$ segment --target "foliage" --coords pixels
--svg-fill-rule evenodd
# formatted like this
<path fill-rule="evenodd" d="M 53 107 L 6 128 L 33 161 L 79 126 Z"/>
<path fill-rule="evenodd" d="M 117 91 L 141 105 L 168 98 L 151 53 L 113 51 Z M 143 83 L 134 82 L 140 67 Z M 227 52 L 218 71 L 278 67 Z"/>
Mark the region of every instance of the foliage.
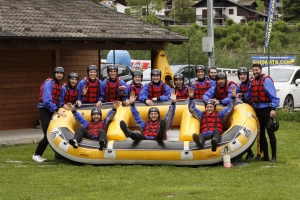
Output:
<path fill-rule="evenodd" d="M 283 6 L 284 20 L 287 21 L 298 21 L 299 23 L 300 15 L 300 1 L 298 0 L 283 0 Z"/>
<path fill-rule="evenodd" d="M 274 24 L 273 29 L 274 27 L 274 30 L 282 32 L 284 32 L 288 31 L 288 26 L 285 22 L 281 21 L 275 21 Z"/>
<path fill-rule="evenodd" d="M 227 26 L 231 26 L 233 23 L 234 25 L 234 21 L 230 18 L 227 18 L 226 20 L 226 24 Z"/>
<path fill-rule="evenodd" d="M 280 129 L 276 132 L 277 142 L 277 163 L 238 160 L 233 163 L 233 168 L 229 170 L 220 165 L 195 167 L 183 166 L 179 167 L 175 166 L 119 165 L 98 166 L 88 165 L 77 166 L 63 161 L 59 162 L 53 160 L 53 151 L 48 147 L 43 155 L 49 159 L 46 163 L 36 163 L 31 160 L 31 155 L 37 144 L 0 147 L 0 175 L 1 179 L 0 198 L 4 200 L 15 199 L 102 199 L 110 200 L 119 199 L 186 199 L 229 199 L 233 200 L 246 199 L 300 199 L 299 189 L 300 185 L 298 176 L 300 164 L 300 147 L 298 143 L 300 126 L 298 122 L 280 121 Z M 256 143 L 251 149 L 256 153 Z"/>
<path fill-rule="evenodd" d="M 173 8 L 169 14 L 169 17 L 174 18 L 174 15 L 177 23 L 193 23 L 195 22 L 195 18 L 196 12 L 195 8 L 191 7 L 194 4 L 193 1 L 189 0 L 173 0 Z"/>
<path fill-rule="evenodd" d="M 151 14 L 149 15 L 144 17 L 143 19 L 148 22 L 152 24 L 157 25 L 163 27 L 162 23 L 161 22 L 155 14 Z"/>
<path fill-rule="evenodd" d="M 165 2 L 160 0 L 126 0 L 127 5 L 132 7 L 129 9 L 131 9 L 130 13 L 137 16 L 148 16 L 155 13 L 156 12 L 160 12 L 165 6 Z"/>
<path fill-rule="evenodd" d="M 283 109 L 277 109 L 276 114 L 278 120 L 281 121 L 285 121 L 294 122 L 298 123 L 300 120 L 300 112 L 289 112 Z"/>

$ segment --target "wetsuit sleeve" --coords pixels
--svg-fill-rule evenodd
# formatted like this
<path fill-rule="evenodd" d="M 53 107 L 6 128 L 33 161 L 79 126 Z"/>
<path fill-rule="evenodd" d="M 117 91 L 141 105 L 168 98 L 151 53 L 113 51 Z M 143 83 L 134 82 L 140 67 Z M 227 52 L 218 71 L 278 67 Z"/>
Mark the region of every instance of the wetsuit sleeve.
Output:
<path fill-rule="evenodd" d="M 61 107 L 65 104 L 64 99 L 66 94 L 67 88 L 65 85 L 62 85 L 62 89 L 61 94 L 59 100 L 58 107 Z"/>
<path fill-rule="evenodd" d="M 201 122 L 202 114 L 202 113 L 197 107 L 196 109 L 195 103 L 192 97 L 191 99 L 190 97 L 188 105 L 189 111 L 192 115 L 194 117 L 199 121 Z"/>
<path fill-rule="evenodd" d="M 219 112 L 220 117 L 222 122 L 223 123 L 227 120 L 229 116 L 232 112 L 234 107 L 234 104 L 235 100 L 233 99 L 231 99 L 229 103 L 226 108 L 225 108 Z"/>
<path fill-rule="evenodd" d="M 136 125 L 139 126 L 143 131 L 144 129 L 146 125 L 146 124 L 141 118 L 139 113 L 134 104 L 130 106 L 131 112 L 134 118 Z"/>
<path fill-rule="evenodd" d="M 58 108 L 56 104 L 55 105 L 52 98 L 53 84 L 54 84 L 51 80 L 47 81 L 43 84 L 42 89 L 43 93 L 42 96 L 44 107 L 48 109 L 51 112 L 53 112 Z"/>
<path fill-rule="evenodd" d="M 232 83 L 228 89 L 227 93 L 228 93 L 226 98 L 222 99 L 221 102 L 222 105 L 227 106 L 230 102 L 232 96 L 232 92 L 230 91 L 232 91 L 232 87 L 236 85 Z"/>
<path fill-rule="evenodd" d="M 169 87 L 166 83 L 165 86 L 166 94 L 165 95 L 161 95 L 159 98 L 160 101 L 166 101 L 170 100 L 170 96 L 172 89 L 170 87 L 170 85 Z"/>
<path fill-rule="evenodd" d="M 145 84 L 142 89 L 138 97 L 138 98 L 140 101 L 141 102 L 146 103 L 144 102 L 148 99 L 149 87 L 150 84 L 148 83 L 149 84 Z"/>
<path fill-rule="evenodd" d="M 88 124 L 89 124 L 87 120 L 83 119 L 85 118 L 78 112 L 77 111 L 73 112 L 73 115 L 76 121 L 86 128 L 88 128 Z"/>
<path fill-rule="evenodd" d="M 172 102 L 172 103 L 169 107 L 168 111 L 164 119 L 166 122 L 166 131 L 169 129 L 172 124 L 174 118 L 176 107 L 176 102 Z"/>
<path fill-rule="evenodd" d="M 210 87 L 215 87 L 216 86 L 216 82 L 211 80 L 209 80 L 210 84 Z"/>
<path fill-rule="evenodd" d="M 81 80 L 78 84 L 77 89 L 78 87 L 78 100 L 82 101 L 83 103 L 84 97 L 80 96 L 82 95 L 82 91 L 84 86 L 86 83 L 85 79 Z"/>
<path fill-rule="evenodd" d="M 109 125 L 112 121 L 117 111 L 116 109 L 111 109 L 108 113 L 106 117 L 103 121 L 105 131 L 106 130 L 107 130 Z"/>
<path fill-rule="evenodd" d="M 276 90 L 273 82 L 270 78 L 266 77 L 264 83 L 264 89 L 268 95 L 271 102 L 271 107 L 274 111 L 279 105 L 280 100 L 277 96 Z"/>
<path fill-rule="evenodd" d="M 106 87 L 107 79 L 103 81 L 102 81 L 100 85 L 100 98 L 99 96 L 98 101 L 104 102 L 105 96 L 105 91 Z"/>
<path fill-rule="evenodd" d="M 213 98 L 214 96 L 215 88 L 217 86 L 215 86 L 213 87 L 212 87 L 204 93 L 203 98 L 202 96 L 203 101 L 206 101 Z"/>
<path fill-rule="evenodd" d="M 120 86 L 125 86 L 126 87 L 124 91 L 120 91 L 120 89 L 118 89 L 119 91 L 120 96 L 121 96 L 122 101 L 124 101 L 128 99 L 128 96 L 126 95 L 121 95 L 124 94 L 128 94 L 128 88 L 126 84 L 123 80 L 120 80 L 119 84 L 120 82 Z"/>

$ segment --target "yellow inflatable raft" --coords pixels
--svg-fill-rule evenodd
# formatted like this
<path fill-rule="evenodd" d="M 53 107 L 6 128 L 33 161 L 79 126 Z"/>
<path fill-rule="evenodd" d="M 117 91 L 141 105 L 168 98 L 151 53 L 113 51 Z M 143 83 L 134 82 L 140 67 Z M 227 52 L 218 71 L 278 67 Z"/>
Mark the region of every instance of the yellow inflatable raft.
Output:
<path fill-rule="evenodd" d="M 119 107 L 114 119 L 109 126 L 107 133 L 108 142 L 106 148 L 102 151 L 98 150 L 98 141 L 85 139 L 79 144 L 79 148 L 75 149 L 67 142 L 72 138 L 75 131 L 79 126 L 70 111 L 66 111 L 67 117 L 65 118 L 54 116 L 49 126 L 47 135 L 49 143 L 55 152 L 67 159 L 75 162 L 101 165 L 112 164 L 142 164 L 175 165 L 207 165 L 222 162 L 223 153 L 229 149 L 232 159 L 244 153 L 254 142 L 257 135 L 257 126 L 255 118 L 255 113 L 252 107 L 247 104 L 240 104 L 236 105 L 233 112 L 224 125 L 225 131 L 215 153 L 211 151 L 210 139 L 204 143 L 204 149 L 199 150 L 192 139 L 192 133 L 199 133 L 200 126 L 199 121 L 192 117 L 188 110 L 188 101 L 185 100 L 176 102 L 176 112 L 172 126 L 167 133 L 167 140 L 163 141 L 146 140 L 140 141 L 134 141 L 129 138 L 126 138 L 119 125 L 120 120 L 124 120 L 128 124 L 130 129 L 135 130 L 135 124 L 129 107 Z M 148 120 L 147 112 L 150 107 L 142 103 L 136 103 L 136 107 L 140 113 L 143 120 Z M 167 112 L 170 102 L 155 103 L 155 106 L 159 108 L 162 119 Z M 90 111 L 94 106 L 85 105 L 77 110 L 88 120 L 90 120 Z M 112 107 L 111 103 L 107 103 L 102 106 L 103 119 L 108 112 Z M 204 103 L 200 101 L 195 103 L 199 109 L 204 111 Z M 223 109 L 223 107 L 217 107 L 217 111 Z"/>

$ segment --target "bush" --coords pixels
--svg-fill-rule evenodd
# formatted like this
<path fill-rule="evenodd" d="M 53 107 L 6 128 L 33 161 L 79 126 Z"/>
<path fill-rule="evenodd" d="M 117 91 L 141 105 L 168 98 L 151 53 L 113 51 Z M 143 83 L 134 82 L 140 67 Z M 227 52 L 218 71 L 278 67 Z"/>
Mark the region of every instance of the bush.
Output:
<path fill-rule="evenodd" d="M 300 112 L 289 112 L 283 109 L 277 109 L 276 112 L 277 119 L 283 121 L 298 122 L 300 121 Z"/>
<path fill-rule="evenodd" d="M 226 20 L 226 25 L 229 26 L 233 25 L 234 23 L 234 21 L 232 19 L 228 18 Z"/>
<path fill-rule="evenodd" d="M 300 31 L 300 22 L 299 22 L 296 27 L 297 27 L 297 30 Z"/>
<path fill-rule="evenodd" d="M 276 30 L 277 31 L 284 32 L 288 31 L 288 27 L 286 23 L 282 21 L 276 21 L 274 24 L 274 32 Z"/>

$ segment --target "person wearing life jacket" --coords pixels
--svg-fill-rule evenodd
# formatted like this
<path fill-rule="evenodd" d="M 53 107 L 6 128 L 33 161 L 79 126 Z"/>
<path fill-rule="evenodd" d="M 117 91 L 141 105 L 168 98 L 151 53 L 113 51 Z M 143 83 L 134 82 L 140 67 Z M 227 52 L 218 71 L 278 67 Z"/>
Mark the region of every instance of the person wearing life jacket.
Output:
<path fill-rule="evenodd" d="M 249 70 L 245 67 L 242 67 L 238 69 L 238 77 L 241 82 L 238 86 L 237 91 L 237 96 L 236 94 L 237 99 L 236 99 L 237 101 L 241 100 L 242 102 L 250 104 L 249 100 L 247 99 L 246 94 L 248 93 L 248 89 L 250 84 Z M 245 160 L 249 160 L 254 158 L 254 153 L 250 147 L 247 152 L 247 154 Z"/>
<path fill-rule="evenodd" d="M 127 90 L 126 83 L 116 75 L 118 75 L 118 66 L 114 64 L 109 64 L 108 68 L 107 66 L 107 71 L 108 77 L 106 80 L 102 81 L 101 86 L 100 99 L 101 103 L 107 102 L 122 101 L 125 106 L 128 106 L 129 104 L 128 96 L 124 96 L 121 94 L 126 93 L 124 94 L 128 93 Z"/>
<path fill-rule="evenodd" d="M 127 92 L 128 90 L 127 96 L 128 94 L 128 97 L 133 90 L 138 98 L 139 93 L 140 93 L 143 87 L 143 85 L 141 83 L 143 79 L 143 73 L 141 71 L 137 70 L 133 72 L 132 79 L 133 81 L 129 84 L 127 84 Z M 139 101 L 139 100 L 137 97 L 137 101 Z"/>
<path fill-rule="evenodd" d="M 62 90 L 60 98 L 60 103 L 59 107 L 62 107 L 69 102 L 73 104 L 77 104 L 79 100 L 78 93 L 79 93 L 78 90 L 77 86 L 78 84 L 78 78 L 79 78 L 77 73 L 75 72 L 71 72 L 68 76 L 68 82 L 63 84 L 62 86 Z"/>
<path fill-rule="evenodd" d="M 145 103 L 149 106 L 153 106 L 155 101 L 166 101 L 170 100 L 169 96 L 171 92 L 172 89 L 165 83 L 164 84 L 161 80 L 161 71 L 158 69 L 153 69 L 151 72 L 151 82 L 144 85 L 144 86 L 138 97 L 139 101 Z"/>
<path fill-rule="evenodd" d="M 188 97 L 188 85 L 187 87 L 184 83 L 184 76 L 180 73 L 178 73 L 174 75 L 174 79 L 175 85 L 174 89 L 177 97 L 177 100 L 184 100 L 188 99 L 189 95 Z"/>
<path fill-rule="evenodd" d="M 253 78 L 250 84 L 248 91 L 247 97 L 250 101 L 251 104 L 255 110 L 258 120 L 260 124 L 260 149 L 262 150 L 263 156 L 259 153 L 255 159 L 265 161 L 269 161 L 268 147 L 268 143 L 266 137 L 265 130 L 266 128 L 270 140 L 270 144 L 272 152 L 272 157 L 271 161 L 276 163 L 276 137 L 274 131 L 268 127 L 271 117 L 271 119 L 276 117 L 276 109 L 279 105 L 280 100 L 277 96 L 276 90 L 272 78 L 262 73 L 262 66 L 259 64 L 253 64 L 252 66 L 253 74 Z"/>
<path fill-rule="evenodd" d="M 207 77 L 205 77 L 206 72 L 206 68 L 202 65 L 198 65 L 196 69 L 198 71 L 196 71 L 198 79 L 193 83 L 191 87 L 195 90 L 194 99 L 202 99 L 205 92 L 209 90 L 210 88 L 215 86 L 216 85 L 215 81 L 211 80 Z"/>
<path fill-rule="evenodd" d="M 134 118 L 136 124 L 139 131 L 130 131 L 126 123 L 122 120 L 120 122 L 120 127 L 121 129 L 124 133 L 126 137 L 130 137 L 133 140 L 165 140 L 166 138 L 166 132 L 172 124 L 174 118 L 176 107 L 176 94 L 174 90 L 172 90 L 170 97 L 172 101 L 168 111 L 164 119 L 160 120 L 160 113 L 159 109 L 155 107 L 151 107 L 148 111 L 148 119 L 150 119 L 146 122 L 142 120 L 138 111 L 135 105 L 136 96 L 134 92 L 132 91 L 130 95 L 130 99 L 129 101 L 131 112 Z"/>
<path fill-rule="evenodd" d="M 231 92 L 233 86 L 237 87 L 237 84 L 232 81 L 228 81 L 227 78 L 227 76 L 225 72 L 218 72 L 216 78 L 217 84 L 213 87 L 210 88 L 203 96 L 203 101 L 206 101 L 210 99 L 214 100 L 216 104 L 217 105 L 221 104 L 219 105 L 227 106 L 230 102 L 230 100 L 232 96 Z"/>
<path fill-rule="evenodd" d="M 97 78 L 97 73 L 98 69 L 96 65 L 91 65 L 87 67 L 87 76 L 82 79 L 78 84 L 78 95 L 80 100 L 77 103 L 78 107 L 80 107 L 82 103 L 85 104 L 95 103 L 97 107 L 100 107 L 102 104 L 100 100 L 100 88 L 101 80 Z M 88 91 L 84 94 L 84 90 Z"/>
<path fill-rule="evenodd" d="M 198 109 L 195 105 L 194 98 L 194 90 L 191 88 L 189 88 L 189 98 L 190 96 L 188 107 L 189 107 L 189 111 L 192 115 L 194 117 L 200 122 L 200 134 L 194 133 L 192 136 L 194 141 L 199 149 L 204 148 L 204 144 L 205 140 L 211 139 L 211 143 L 212 151 L 216 151 L 217 146 L 221 139 L 221 135 L 223 134 L 223 123 L 226 121 L 233 110 L 236 92 L 236 88 L 234 85 L 232 88 L 232 96 L 230 102 L 227 107 L 223 109 L 219 112 L 216 111 L 216 106 L 215 101 L 211 100 L 211 99 L 205 102 L 205 111 L 203 112 Z"/>
<path fill-rule="evenodd" d="M 62 89 L 62 85 L 60 81 L 63 79 L 64 75 L 64 68 L 59 66 L 55 67 L 52 73 L 52 78 L 47 79 L 40 85 L 39 102 L 37 106 L 38 109 L 39 107 L 39 116 L 44 136 L 40 142 L 39 143 L 32 157 L 33 160 L 37 162 L 43 162 L 48 159 L 42 157 L 43 154 L 48 144 L 47 135 L 47 130 L 51 119 L 54 112 L 55 112 L 63 117 L 67 116 L 66 115 L 62 110 L 59 110 L 60 98 L 61 93 Z"/>
<path fill-rule="evenodd" d="M 92 140 L 99 140 L 99 150 L 102 151 L 105 146 L 107 138 L 106 137 L 106 132 L 110 123 L 113 119 L 117 111 L 117 108 L 122 104 L 118 101 L 114 101 L 116 102 L 113 102 L 113 107 L 107 114 L 106 118 L 102 121 L 102 111 L 97 107 L 91 110 L 91 119 L 93 119 L 89 122 L 78 112 L 76 111 L 75 106 L 70 103 L 67 103 L 67 110 L 71 110 L 75 119 L 80 125 L 80 127 L 75 131 L 74 138 L 70 139 L 68 143 L 76 149 L 79 147 L 78 143 L 82 142 L 82 138 L 84 138 Z"/>

